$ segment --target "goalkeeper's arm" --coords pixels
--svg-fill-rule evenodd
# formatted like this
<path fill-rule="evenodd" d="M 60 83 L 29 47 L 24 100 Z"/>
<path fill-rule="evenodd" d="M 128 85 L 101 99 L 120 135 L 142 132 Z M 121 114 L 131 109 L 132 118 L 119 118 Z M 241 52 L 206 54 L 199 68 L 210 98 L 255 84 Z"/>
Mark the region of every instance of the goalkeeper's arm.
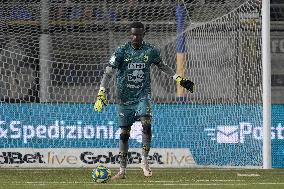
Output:
<path fill-rule="evenodd" d="M 94 105 L 94 110 L 100 112 L 102 111 L 104 105 L 105 106 L 106 106 L 107 100 L 106 92 L 105 90 L 109 81 L 111 78 L 113 74 L 113 70 L 112 67 L 108 66 L 107 66 L 105 71 L 101 82 L 100 87 L 95 104 Z"/>
<path fill-rule="evenodd" d="M 194 90 L 194 84 L 191 80 L 184 78 L 183 77 L 176 74 L 175 73 L 169 66 L 165 64 L 162 61 L 156 64 L 156 66 L 161 70 L 168 75 L 172 76 L 175 81 L 180 85 L 191 92 L 192 94 Z"/>

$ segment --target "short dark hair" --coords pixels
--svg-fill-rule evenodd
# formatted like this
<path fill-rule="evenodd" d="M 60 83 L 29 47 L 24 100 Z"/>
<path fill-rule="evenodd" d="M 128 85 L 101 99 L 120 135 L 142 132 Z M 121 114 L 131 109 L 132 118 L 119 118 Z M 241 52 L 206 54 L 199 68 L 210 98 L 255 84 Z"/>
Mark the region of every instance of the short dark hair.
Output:
<path fill-rule="evenodd" d="M 134 22 L 130 24 L 130 29 L 133 28 L 140 28 L 144 29 L 144 27 L 143 23 L 139 22 Z"/>

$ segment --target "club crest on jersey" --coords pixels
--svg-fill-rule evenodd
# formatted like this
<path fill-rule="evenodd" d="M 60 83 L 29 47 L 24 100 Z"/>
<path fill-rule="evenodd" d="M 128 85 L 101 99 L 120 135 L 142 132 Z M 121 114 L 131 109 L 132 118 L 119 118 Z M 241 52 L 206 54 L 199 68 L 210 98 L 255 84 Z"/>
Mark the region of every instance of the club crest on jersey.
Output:
<path fill-rule="evenodd" d="M 149 58 L 148 55 L 144 55 L 144 62 L 148 62 Z"/>
<path fill-rule="evenodd" d="M 131 58 L 128 58 L 128 57 L 124 59 L 124 63 L 125 62 L 127 63 L 131 61 Z"/>

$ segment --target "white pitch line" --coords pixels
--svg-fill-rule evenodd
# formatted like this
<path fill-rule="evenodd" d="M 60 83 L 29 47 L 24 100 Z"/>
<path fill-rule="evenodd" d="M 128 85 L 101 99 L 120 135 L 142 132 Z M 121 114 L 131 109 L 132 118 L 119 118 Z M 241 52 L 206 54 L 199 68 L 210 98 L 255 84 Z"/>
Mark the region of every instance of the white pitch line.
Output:
<path fill-rule="evenodd" d="M 166 180 L 162 181 L 164 180 L 158 181 L 154 181 L 148 180 L 150 181 L 144 181 L 144 183 L 174 183 L 187 182 L 191 182 L 188 180 L 180 180 L 172 181 Z"/>
<path fill-rule="evenodd" d="M 204 179 L 200 180 L 196 180 L 196 182 L 242 182 L 245 180 L 213 180 Z"/>
<path fill-rule="evenodd" d="M 261 175 L 258 174 L 254 174 L 256 173 L 250 174 L 245 174 L 237 173 L 237 176 L 242 177 L 257 177 Z"/>

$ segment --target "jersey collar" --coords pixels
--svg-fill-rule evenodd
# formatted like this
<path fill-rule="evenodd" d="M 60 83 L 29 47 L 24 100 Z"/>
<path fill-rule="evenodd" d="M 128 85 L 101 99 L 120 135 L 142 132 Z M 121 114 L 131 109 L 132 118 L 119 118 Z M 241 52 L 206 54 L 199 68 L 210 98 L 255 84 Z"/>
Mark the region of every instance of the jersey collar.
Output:
<path fill-rule="evenodd" d="M 130 46 L 135 50 L 141 50 L 143 47 L 145 43 L 143 40 L 142 43 L 140 47 L 136 49 L 136 48 L 133 47 L 131 42 L 130 41 Z"/>

